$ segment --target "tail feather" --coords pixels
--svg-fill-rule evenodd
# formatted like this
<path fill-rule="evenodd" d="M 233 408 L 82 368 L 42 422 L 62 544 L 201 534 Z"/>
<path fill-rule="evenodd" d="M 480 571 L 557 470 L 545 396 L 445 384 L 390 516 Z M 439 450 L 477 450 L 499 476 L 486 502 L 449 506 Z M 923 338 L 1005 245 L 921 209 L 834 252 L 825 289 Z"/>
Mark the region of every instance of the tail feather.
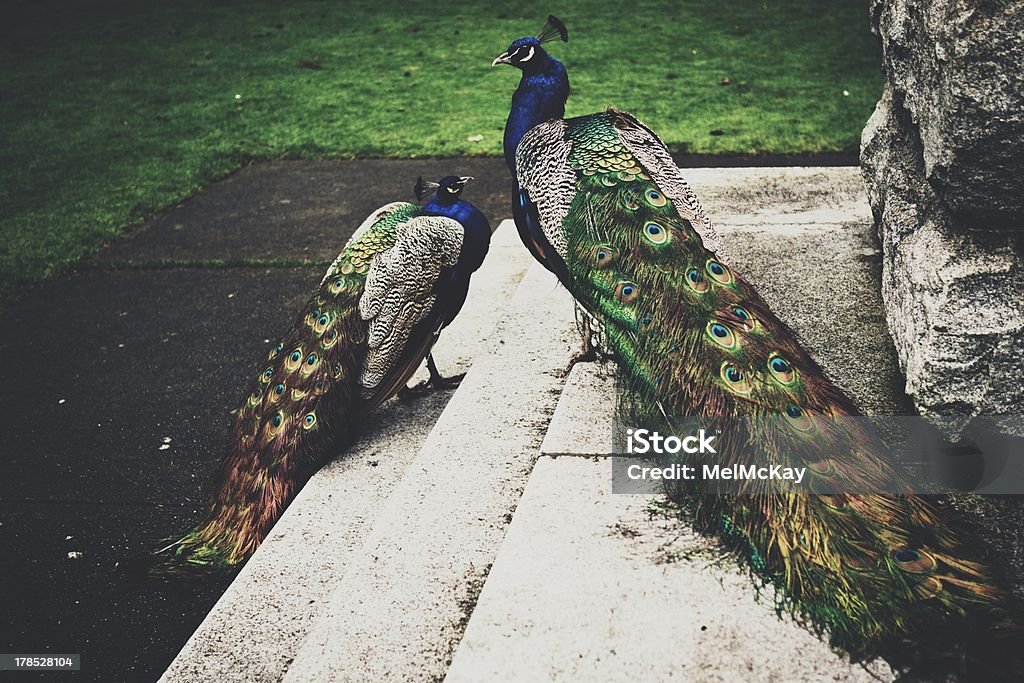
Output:
<path fill-rule="evenodd" d="M 603 324 L 605 341 L 624 367 L 631 423 L 684 437 L 677 425 L 697 420 L 711 432 L 718 425 L 727 436 L 716 457 L 722 465 L 750 463 L 748 450 L 757 447 L 767 462 L 805 468 L 812 493 L 793 493 L 756 479 L 740 485 L 739 492 L 721 496 L 700 481 L 675 483 L 669 491 L 698 529 L 719 536 L 744 559 L 755 574 L 781 591 L 780 607 L 810 619 L 856 658 L 882 654 L 926 668 L 938 663 L 967 675 L 1009 678 L 1020 670 L 1007 665 L 1021 659 L 1021 611 L 1002 589 L 1002 578 L 947 504 L 913 495 L 882 440 L 858 416 L 857 408 L 829 379 L 755 290 L 704 245 L 700 233 L 660 186 L 656 171 L 639 160 L 622 141 L 632 122 L 610 113 L 566 120 L 566 136 L 573 143 L 566 163 L 575 178 L 575 191 L 566 201 L 561 184 L 546 198 L 543 187 L 530 188 L 539 207 L 547 201 L 565 206 L 559 229 L 569 275 L 565 284 L 582 306 Z M 700 468 L 698 456 L 685 461 Z"/>
<path fill-rule="evenodd" d="M 160 578 L 214 574 L 233 571 L 252 555 L 302 486 L 352 431 L 360 405 L 358 375 L 366 349 L 366 331 L 357 306 L 365 275 L 350 267 L 351 254 L 343 254 L 333 268 L 349 273 L 326 278 L 292 328 L 269 354 L 243 405 L 236 411 L 231 450 L 221 466 L 211 503 L 203 520 L 185 534 L 170 539 L 147 557 L 128 563 L 134 572 Z"/>

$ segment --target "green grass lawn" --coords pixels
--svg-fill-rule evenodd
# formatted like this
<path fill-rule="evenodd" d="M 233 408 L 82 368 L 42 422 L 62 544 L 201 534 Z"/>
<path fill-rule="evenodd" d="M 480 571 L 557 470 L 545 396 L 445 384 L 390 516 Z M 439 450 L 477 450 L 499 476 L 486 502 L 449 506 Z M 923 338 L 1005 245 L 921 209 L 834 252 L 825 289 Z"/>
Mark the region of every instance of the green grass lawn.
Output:
<path fill-rule="evenodd" d="M 513 38 L 535 33 L 551 11 L 567 23 L 571 42 L 550 47 L 569 69 L 573 90 L 567 115 L 581 114 L 611 105 L 630 110 L 659 132 L 673 150 L 703 153 L 785 153 L 853 150 L 882 87 L 879 50 L 867 27 L 867 3 L 863 0 L 821 3 L 810 0 L 597 3 L 589 0 L 522 1 L 512 10 L 497 2 L 460 3 L 320 0 L 256 2 L 182 0 L 152 6 L 138 0 L 83 1 L 66 8 L 62 2 L 22 0 L 6 13 L 0 33 L 0 303 L 29 283 L 48 277 L 102 246 L 126 229 L 253 159 L 499 155 L 503 124 L 519 72 L 489 65 Z"/>

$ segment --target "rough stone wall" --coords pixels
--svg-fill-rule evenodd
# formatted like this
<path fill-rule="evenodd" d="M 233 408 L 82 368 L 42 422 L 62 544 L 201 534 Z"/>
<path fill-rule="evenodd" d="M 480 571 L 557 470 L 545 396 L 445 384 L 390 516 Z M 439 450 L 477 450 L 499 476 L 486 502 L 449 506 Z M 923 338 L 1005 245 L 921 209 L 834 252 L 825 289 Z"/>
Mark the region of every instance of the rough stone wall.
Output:
<path fill-rule="evenodd" d="M 907 391 L 923 415 L 967 418 L 979 414 L 1021 414 L 1024 410 L 1024 0 L 986 2 L 978 0 L 874 0 L 871 11 L 873 28 L 881 38 L 888 84 L 862 136 L 861 166 L 883 249 L 883 291 L 887 320 L 907 381 Z"/>

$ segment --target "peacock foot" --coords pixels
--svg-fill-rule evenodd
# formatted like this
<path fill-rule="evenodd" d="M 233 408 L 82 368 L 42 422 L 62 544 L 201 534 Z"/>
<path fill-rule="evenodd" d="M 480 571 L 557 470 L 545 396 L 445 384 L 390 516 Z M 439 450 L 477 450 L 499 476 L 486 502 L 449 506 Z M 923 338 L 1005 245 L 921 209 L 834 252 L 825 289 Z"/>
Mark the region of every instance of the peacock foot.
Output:
<path fill-rule="evenodd" d="M 430 378 L 411 387 L 406 387 L 399 391 L 399 398 L 404 401 L 411 401 L 428 393 L 435 390 L 446 390 L 458 387 L 467 373 L 463 373 L 446 378 L 439 373 L 431 354 L 427 355 L 427 367 Z"/>
<path fill-rule="evenodd" d="M 593 343 L 592 338 L 585 338 L 582 349 L 574 355 L 561 373 L 561 377 L 567 377 L 577 363 L 598 362 L 602 363 L 614 359 L 614 355 L 604 351 L 597 345 Z"/>

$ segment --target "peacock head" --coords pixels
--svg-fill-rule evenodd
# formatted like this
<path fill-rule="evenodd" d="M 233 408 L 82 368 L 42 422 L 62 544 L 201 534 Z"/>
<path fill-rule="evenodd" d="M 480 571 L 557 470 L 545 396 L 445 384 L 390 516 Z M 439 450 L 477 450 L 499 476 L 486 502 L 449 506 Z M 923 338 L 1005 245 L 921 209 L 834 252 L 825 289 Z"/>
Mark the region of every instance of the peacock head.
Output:
<path fill-rule="evenodd" d="M 565 25 L 555 16 L 549 15 L 547 22 L 536 37 L 525 37 L 514 41 L 504 53 L 500 55 L 492 62 L 492 66 L 503 64 L 511 65 L 520 69 L 525 73 L 539 71 L 544 67 L 548 56 L 541 44 L 559 37 L 565 43 L 568 39 L 568 34 Z"/>
<path fill-rule="evenodd" d="M 414 190 L 417 200 L 422 201 L 431 191 L 435 191 L 434 200 L 440 203 L 453 203 L 458 199 L 466 184 L 474 178 L 467 176 L 447 176 L 436 182 L 424 181 L 422 177 L 418 178 Z"/>

